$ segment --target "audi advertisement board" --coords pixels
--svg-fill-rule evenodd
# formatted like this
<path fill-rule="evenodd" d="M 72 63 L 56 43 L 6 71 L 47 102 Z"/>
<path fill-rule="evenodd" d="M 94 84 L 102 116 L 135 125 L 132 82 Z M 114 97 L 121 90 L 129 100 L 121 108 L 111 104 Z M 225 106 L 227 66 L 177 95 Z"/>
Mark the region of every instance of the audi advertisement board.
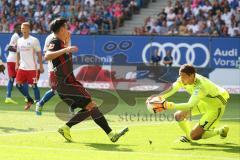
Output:
<path fill-rule="evenodd" d="M 72 45 L 75 45 L 79 47 L 79 52 L 74 55 L 73 61 L 75 65 L 75 73 L 77 77 L 88 88 L 116 89 L 131 90 L 137 90 L 141 91 L 146 90 L 160 90 L 165 87 L 158 87 L 164 85 L 168 85 L 174 81 L 178 75 L 178 68 L 181 64 L 188 63 L 192 64 L 197 67 L 199 72 L 220 85 L 225 86 L 236 92 L 240 92 L 240 75 L 239 71 L 240 57 L 240 38 L 195 37 L 169 36 L 109 36 L 91 35 L 87 36 L 77 35 L 72 35 Z M 159 66 L 151 66 L 150 63 L 152 55 L 156 53 L 163 59 L 163 58 L 169 50 L 173 58 L 173 67 L 171 68 L 163 67 L 163 63 L 161 61 Z M 0 34 L 0 52 L 3 62 L 5 61 L 7 55 L 6 48 L 12 34 Z M 41 76 L 39 87 L 40 86 L 46 87 L 48 84 L 47 72 Z M 39 38 L 42 48 L 47 35 L 34 35 Z M 7 76 L 0 75 L 0 85 L 6 85 L 7 80 Z M 84 76 L 78 76 L 80 72 L 84 72 Z M 91 69 L 91 73 L 98 73 L 93 76 L 89 74 Z M 226 72 L 227 69 L 228 76 L 223 76 Z"/>
<path fill-rule="evenodd" d="M 121 54 L 125 55 L 128 63 L 148 63 L 150 59 L 151 54 L 158 48 L 158 53 L 161 57 L 165 56 L 167 50 L 171 50 L 174 61 L 173 65 L 178 66 L 185 63 L 190 63 L 198 67 L 223 68 L 239 68 L 240 42 L 240 38 L 232 38 L 200 37 L 188 37 L 176 36 L 172 37 L 166 36 L 103 36 L 95 35 L 91 36 L 73 35 L 72 38 L 72 44 L 79 46 L 79 55 L 93 55 L 97 56 L 101 59 L 102 63 L 107 64 L 115 63 L 111 57 Z M 0 34 L 0 53 L 2 53 L 3 60 L 5 60 L 5 49 L 10 39 L 11 34 Z M 43 46 L 45 39 L 47 35 L 34 35 L 39 39 L 42 46 Z M 91 59 L 88 60 L 91 62 Z"/>

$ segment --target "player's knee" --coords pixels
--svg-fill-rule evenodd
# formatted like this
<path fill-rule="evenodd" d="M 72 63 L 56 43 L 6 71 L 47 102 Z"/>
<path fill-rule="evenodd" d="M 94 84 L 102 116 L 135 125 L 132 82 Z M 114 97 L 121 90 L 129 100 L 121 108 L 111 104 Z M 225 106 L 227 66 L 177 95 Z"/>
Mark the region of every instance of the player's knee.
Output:
<path fill-rule="evenodd" d="M 96 108 L 96 103 L 93 101 L 91 101 L 85 108 L 86 110 L 91 111 L 95 108 Z"/>
<path fill-rule="evenodd" d="M 184 116 L 181 111 L 178 111 L 174 113 L 174 117 L 176 121 L 180 121 L 184 120 L 185 117 Z"/>
<path fill-rule="evenodd" d="M 13 77 L 9 77 L 11 78 L 9 79 L 12 84 L 14 82 L 14 78 Z"/>
<path fill-rule="evenodd" d="M 37 84 L 32 84 L 32 87 L 33 89 L 38 88 Z"/>
<path fill-rule="evenodd" d="M 55 94 L 58 92 L 54 89 L 51 89 L 52 93 Z"/>
<path fill-rule="evenodd" d="M 201 137 L 202 135 L 193 131 L 190 133 L 191 140 L 192 139 L 193 140 L 197 140 L 201 139 Z"/>
<path fill-rule="evenodd" d="M 23 85 L 20 83 L 16 83 L 16 87 L 19 88 Z"/>

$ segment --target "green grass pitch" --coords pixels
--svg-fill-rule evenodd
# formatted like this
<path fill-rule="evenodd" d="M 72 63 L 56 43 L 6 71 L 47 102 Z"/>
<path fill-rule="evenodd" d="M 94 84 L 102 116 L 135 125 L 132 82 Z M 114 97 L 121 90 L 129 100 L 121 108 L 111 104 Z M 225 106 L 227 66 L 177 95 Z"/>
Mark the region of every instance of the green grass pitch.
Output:
<path fill-rule="evenodd" d="M 232 95 L 225 112 L 223 119 L 219 125 L 230 125 L 229 136 L 225 139 L 221 139 L 217 136 L 210 139 L 197 141 L 191 144 L 185 144 L 177 143 L 176 140 L 183 134 L 176 122 L 172 121 L 172 112 L 167 112 L 163 115 L 154 116 L 147 112 L 145 105 L 145 98 L 138 98 L 135 106 L 129 106 L 118 97 L 119 101 L 119 105 L 111 112 L 105 115 L 111 127 L 117 130 L 127 126 L 129 127 L 129 132 L 116 143 L 112 143 L 100 128 L 92 121 L 88 120 L 72 128 L 72 136 L 75 142 L 73 143 L 67 143 L 57 132 L 58 127 L 64 124 L 64 121 L 59 119 L 55 114 L 54 109 L 56 104 L 60 101 L 57 95 L 45 105 L 42 116 L 36 116 L 34 111 L 35 105 L 28 111 L 23 111 L 24 99 L 15 88 L 13 92 L 13 99 L 18 101 L 19 105 L 8 105 L 4 104 L 5 95 L 6 91 L 5 87 L 0 87 L 0 160 L 75 160 L 79 159 L 90 160 L 120 159 L 129 160 L 187 160 L 207 159 L 208 160 L 240 160 L 240 154 L 240 95 Z M 184 93 L 178 93 L 170 99 L 178 102 L 183 102 L 187 100 L 188 96 Z M 198 117 L 192 120 L 193 126 L 197 121 Z M 42 96 L 47 89 L 41 89 Z M 98 99 L 97 103 L 102 103 Z M 108 93 L 115 94 L 113 92 Z"/>

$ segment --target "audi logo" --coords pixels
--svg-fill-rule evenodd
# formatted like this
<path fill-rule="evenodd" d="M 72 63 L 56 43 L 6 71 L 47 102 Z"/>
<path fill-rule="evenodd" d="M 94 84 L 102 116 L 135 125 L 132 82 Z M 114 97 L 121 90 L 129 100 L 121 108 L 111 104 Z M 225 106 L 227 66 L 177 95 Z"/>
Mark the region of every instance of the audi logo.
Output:
<path fill-rule="evenodd" d="M 179 63 L 185 58 L 186 63 L 191 64 L 198 67 L 206 67 L 208 64 L 210 60 L 210 53 L 207 47 L 204 45 L 200 43 L 196 43 L 192 44 L 182 43 L 176 44 L 168 42 L 168 43 L 161 44 L 157 42 L 153 42 L 148 44 L 144 47 L 144 48 L 142 52 L 142 59 L 144 63 L 149 63 L 147 59 L 147 54 L 148 50 L 152 47 L 154 47 L 158 48 L 158 54 L 162 56 L 163 58 L 166 54 L 167 48 L 172 48 L 172 50 L 171 54 L 173 58 L 173 65 L 178 66 L 182 65 Z M 196 61 L 198 56 L 203 56 L 205 57 L 203 61 L 201 64 L 196 65 Z M 182 48 L 186 49 L 186 54 L 181 53 L 180 49 L 184 49 Z M 196 52 L 196 49 L 200 49 L 203 51 L 199 52 Z M 204 54 L 205 55 L 200 55 L 200 54 Z"/>

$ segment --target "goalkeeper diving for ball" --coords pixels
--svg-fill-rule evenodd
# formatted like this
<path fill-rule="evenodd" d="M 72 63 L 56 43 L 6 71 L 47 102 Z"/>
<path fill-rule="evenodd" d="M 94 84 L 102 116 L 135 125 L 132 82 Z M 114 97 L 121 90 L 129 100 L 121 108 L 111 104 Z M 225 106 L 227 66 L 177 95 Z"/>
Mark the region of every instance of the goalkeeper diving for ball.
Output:
<path fill-rule="evenodd" d="M 171 96 L 175 93 L 181 88 L 185 89 L 191 96 L 187 103 L 178 103 L 163 101 L 162 105 L 155 105 L 158 107 L 153 111 L 160 112 L 166 109 L 171 110 L 175 109 L 178 110 L 174 115 L 175 118 L 179 125 L 181 129 L 185 132 L 186 136 L 182 136 L 180 139 L 181 142 L 190 142 L 193 140 L 206 139 L 218 135 L 222 138 L 226 138 L 229 130 L 229 126 L 224 126 L 220 128 L 215 128 L 217 124 L 220 120 L 224 113 L 226 104 L 229 97 L 228 92 L 224 89 L 215 84 L 208 79 L 198 74 L 193 66 L 188 64 L 185 64 L 180 67 L 179 72 L 179 77 L 168 90 L 164 91 L 158 95 L 152 96 L 148 98 L 147 102 L 155 97 L 157 97 L 164 100 Z M 190 122 L 186 119 L 192 116 L 198 115 L 201 114 L 202 116 L 197 124 L 191 129 L 190 126 Z"/>

